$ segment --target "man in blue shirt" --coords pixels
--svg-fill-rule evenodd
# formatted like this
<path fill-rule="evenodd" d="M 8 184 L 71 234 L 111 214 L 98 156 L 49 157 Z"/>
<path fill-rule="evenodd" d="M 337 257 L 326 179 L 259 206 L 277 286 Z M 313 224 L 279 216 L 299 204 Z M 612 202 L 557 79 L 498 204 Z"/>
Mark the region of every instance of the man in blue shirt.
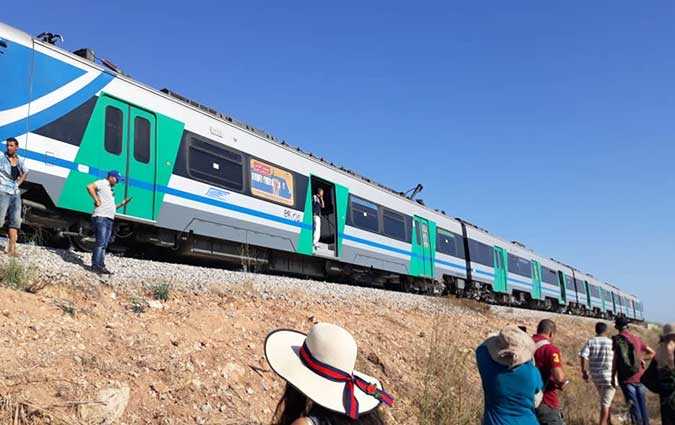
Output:
<path fill-rule="evenodd" d="M 538 425 L 535 409 L 542 399 L 543 382 L 540 373 L 533 363 L 534 343 L 528 334 L 514 326 L 504 328 L 497 336 L 490 337 L 476 349 L 476 359 L 483 386 L 485 402 L 483 425 Z"/>
<path fill-rule="evenodd" d="M 27 176 L 28 170 L 23 159 L 17 155 L 18 145 L 18 141 L 14 138 L 9 138 L 6 142 L 6 152 L 0 155 L 0 227 L 4 226 L 6 216 L 9 216 L 8 220 L 8 232 L 9 240 L 6 251 L 10 256 L 16 256 L 16 244 L 18 236 L 18 232 L 21 226 L 21 213 L 22 209 L 21 196 L 19 187 L 25 180 Z"/>

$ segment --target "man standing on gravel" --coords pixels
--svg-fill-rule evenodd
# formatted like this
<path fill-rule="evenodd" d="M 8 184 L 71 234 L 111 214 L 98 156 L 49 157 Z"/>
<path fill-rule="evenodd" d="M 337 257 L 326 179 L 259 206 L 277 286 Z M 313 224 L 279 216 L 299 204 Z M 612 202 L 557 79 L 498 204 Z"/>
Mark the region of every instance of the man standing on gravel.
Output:
<path fill-rule="evenodd" d="M 587 381 L 591 380 L 596 387 L 600 397 L 600 425 L 607 425 L 611 423 L 611 414 L 610 410 L 616 390 L 615 386 L 612 381 L 612 369 L 614 353 L 613 354 L 612 340 L 606 336 L 608 328 L 607 324 L 603 322 L 598 322 L 595 327 L 596 336 L 588 340 L 583 347 L 579 354 L 583 379 Z"/>
<path fill-rule="evenodd" d="M 552 320 L 544 319 L 539 324 L 537 328 L 537 334 L 533 337 L 536 349 L 534 356 L 536 365 L 540 372 L 544 383 L 544 394 L 543 401 L 536 410 L 538 420 L 541 425 L 564 425 L 560 402 L 558 396 L 558 390 L 563 390 L 569 381 L 567 381 L 562 367 L 561 350 L 552 343 L 556 332 L 556 325 Z"/>
<path fill-rule="evenodd" d="M 120 172 L 113 170 L 107 173 L 106 179 L 102 179 L 95 181 L 87 186 L 88 193 L 94 201 L 95 207 L 92 217 L 92 223 L 95 231 L 96 243 L 92 255 L 92 269 L 95 273 L 111 275 L 112 273 L 105 267 L 105 252 L 111 237 L 116 210 L 122 207 L 130 202 L 131 198 L 127 198 L 118 205 L 115 204 L 113 187 L 121 180 Z"/>
<path fill-rule="evenodd" d="M 614 360 L 612 374 L 613 378 L 617 377 L 626 402 L 629 406 L 631 421 L 633 425 L 649 425 L 649 416 L 646 399 L 646 388 L 641 383 L 641 378 L 645 371 L 646 361 L 655 354 L 654 350 L 645 344 L 641 338 L 629 331 L 629 320 L 622 316 L 616 319 L 615 326 L 619 333 L 613 337 Z"/>
<path fill-rule="evenodd" d="M 6 152 L 0 155 L 0 228 L 8 221 L 8 243 L 5 251 L 12 256 L 17 256 L 16 246 L 19 230 L 21 226 L 21 214 L 22 210 L 21 193 L 19 187 L 27 177 L 28 168 L 26 167 L 24 159 L 20 157 L 17 153 L 19 146 L 17 139 L 12 137 L 6 140 Z M 4 219 L 8 216 L 7 220 Z"/>

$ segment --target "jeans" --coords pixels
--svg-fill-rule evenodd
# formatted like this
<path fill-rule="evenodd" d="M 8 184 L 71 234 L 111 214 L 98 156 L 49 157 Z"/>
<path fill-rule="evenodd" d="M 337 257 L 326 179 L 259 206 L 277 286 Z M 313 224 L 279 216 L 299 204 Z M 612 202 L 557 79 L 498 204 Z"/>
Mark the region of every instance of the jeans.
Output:
<path fill-rule="evenodd" d="M 646 404 L 646 388 L 641 384 L 621 384 L 621 388 L 627 403 L 629 404 L 629 407 L 631 419 L 633 425 L 649 425 L 649 416 Z"/>
<path fill-rule="evenodd" d="M 21 196 L 18 194 L 10 194 L 0 191 L 0 228 L 4 226 L 5 222 L 8 221 L 8 228 L 20 229 L 21 225 L 21 215 L 22 207 Z M 8 220 L 4 220 L 6 216 L 8 216 Z"/>
<path fill-rule="evenodd" d="M 561 410 L 557 409 L 553 409 L 544 403 L 542 403 L 536 410 L 537 419 L 541 425 L 565 425 L 562 415 Z"/>
<path fill-rule="evenodd" d="M 113 220 L 105 217 L 92 217 L 92 222 L 95 231 L 96 243 L 92 255 L 92 268 L 105 268 L 105 252 L 112 234 Z"/>

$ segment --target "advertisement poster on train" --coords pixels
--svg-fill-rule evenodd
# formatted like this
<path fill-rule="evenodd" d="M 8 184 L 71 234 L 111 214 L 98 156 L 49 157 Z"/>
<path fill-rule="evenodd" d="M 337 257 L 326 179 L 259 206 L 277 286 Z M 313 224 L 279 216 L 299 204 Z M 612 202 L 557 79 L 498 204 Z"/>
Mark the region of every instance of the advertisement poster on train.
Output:
<path fill-rule="evenodd" d="M 289 206 L 294 206 L 293 175 L 289 172 L 255 159 L 250 159 L 251 185 L 251 191 L 253 195 Z"/>

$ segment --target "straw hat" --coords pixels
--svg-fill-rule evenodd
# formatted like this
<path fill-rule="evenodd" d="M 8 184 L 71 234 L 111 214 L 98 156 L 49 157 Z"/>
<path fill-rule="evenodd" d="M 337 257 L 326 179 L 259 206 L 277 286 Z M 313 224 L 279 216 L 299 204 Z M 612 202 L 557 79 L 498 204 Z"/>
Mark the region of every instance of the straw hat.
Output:
<path fill-rule="evenodd" d="M 529 361 L 533 358 L 533 354 L 535 350 L 535 343 L 531 337 L 516 326 L 508 326 L 502 329 L 498 335 L 489 338 L 484 342 L 493 360 L 498 363 L 513 368 Z"/>
<path fill-rule="evenodd" d="M 265 343 L 265 354 L 272 369 L 280 376 L 316 403 L 330 410 L 347 415 L 354 419 L 360 415 L 376 408 L 382 401 L 391 406 L 393 399 L 383 389 L 382 385 L 377 379 L 354 370 L 357 354 L 357 345 L 351 334 L 339 326 L 326 323 L 318 323 L 312 327 L 307 335 L 293 330 L 276 330 L 269 334 Z"/>

